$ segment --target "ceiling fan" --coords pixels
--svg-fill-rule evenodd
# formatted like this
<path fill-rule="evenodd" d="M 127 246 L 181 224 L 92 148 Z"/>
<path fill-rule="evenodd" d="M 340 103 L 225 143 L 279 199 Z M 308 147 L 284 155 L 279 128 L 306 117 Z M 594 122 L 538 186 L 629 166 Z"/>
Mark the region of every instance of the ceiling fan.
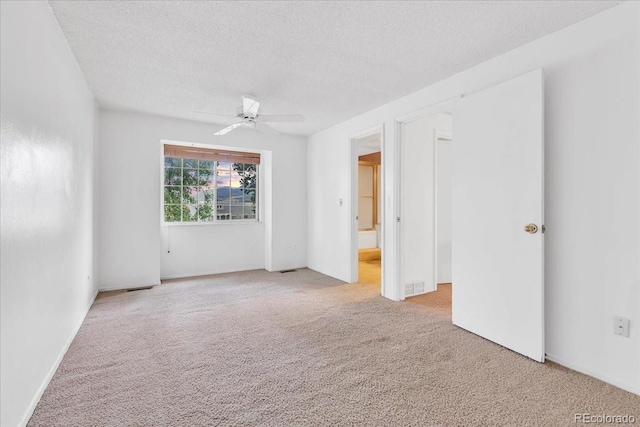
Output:
<path fill-rule="evenodd" d="M 242 105 L 237 108 L 236 116 L 222 115 L 199 111 L 194 112 L 221 117 L 241 119 L 239 121 L 228 126 L 218 131 L 214 135 L 219 136 L 223 135 L 239 127 L 250 127 L 268 133 L 277 134 L 278 132 L 270 126 L 265 123 L 270 122 L 301 122 L 305 120 L 304 116 L 288 114 L 284 115 L 265 115 L 261 114 L 260 103 L 251 96 L 242 96 Z"/>

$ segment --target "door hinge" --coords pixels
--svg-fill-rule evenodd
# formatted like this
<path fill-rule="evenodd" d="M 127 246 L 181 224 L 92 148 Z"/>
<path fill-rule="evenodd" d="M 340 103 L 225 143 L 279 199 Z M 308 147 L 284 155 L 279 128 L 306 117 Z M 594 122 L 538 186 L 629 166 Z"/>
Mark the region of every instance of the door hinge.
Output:
<path fill-rule="evenodd" d="M 545 233 L 546 229 L 546 226 L 543 224 L 541 227 L 541 232 L 544 233 Z"/>
<path fill-rule="evenodd" d="M 400 218 L 399 215 L 396 219 L 397 222 L 400 222 Z"/>

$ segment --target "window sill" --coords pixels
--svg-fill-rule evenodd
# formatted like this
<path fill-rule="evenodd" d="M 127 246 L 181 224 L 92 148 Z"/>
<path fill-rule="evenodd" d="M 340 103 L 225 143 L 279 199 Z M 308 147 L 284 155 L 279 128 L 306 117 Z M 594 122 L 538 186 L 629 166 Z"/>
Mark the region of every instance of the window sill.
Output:
<path fill-rule="evenodd" d="M 160 225 L 163 227 L 170 227 L 209 226 L 214 226 L 245 225 L 259 225 L 263 224 L 263 221 L 249 220 L 230 220 L 228 221 L 202 222 L 164 222 Z"/>

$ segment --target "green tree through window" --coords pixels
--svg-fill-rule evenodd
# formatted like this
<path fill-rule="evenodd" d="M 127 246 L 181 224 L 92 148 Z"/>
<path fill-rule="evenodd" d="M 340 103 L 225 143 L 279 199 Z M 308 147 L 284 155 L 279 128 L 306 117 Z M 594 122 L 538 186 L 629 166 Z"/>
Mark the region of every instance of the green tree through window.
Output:
<path fill-rule="evenodd" d="M 241 188 L 243 188 L 245 196 L 245 201 L 249 200 L 253 214 L 256 212 L 257 180 L 257 165 L 253 164 L 234 163 L 233 168 L 241 178 L 240 180 Z"/>

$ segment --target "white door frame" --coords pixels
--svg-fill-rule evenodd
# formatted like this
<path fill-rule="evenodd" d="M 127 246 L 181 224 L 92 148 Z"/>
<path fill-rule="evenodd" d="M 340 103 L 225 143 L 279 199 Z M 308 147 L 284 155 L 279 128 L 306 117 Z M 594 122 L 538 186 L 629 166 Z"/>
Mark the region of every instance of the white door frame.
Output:
<path fill-rule="evenodd" d="M 351 256 L 350 265 L 350 283 L 357 283 L 358 281 L 358 210 L 358 159 L 357 140 L 374 134 L 379 134 L 381 143 L 381 163 L 380 168 L 381 178 L 381 184 L 379 188 L 381 201 L 382 201 L 378 219 L 380 224 L 380 236 L 383 236 L 384 224 L 384 184 L 385 174 L 384 167 L 385 163 L 384 158 L 385 147 L 384 134 L 384 123 L 379 125 L 357 133 L 350 136 L 350 145 L 351 153 L 350 157 L 351 189 L 350 212 L 351 235 L 350 244 L 350 252 Z M 381 265 L 381 293 L 384 293 L 384 279 L 383 268 Z M 381 244 L 382 259 L 384 259 L 384 248 Z"/>
<path fill-rule="evenodd" d="M 401 264 L 402 251 L 401 246 L 401 229 L 400 224 L 402 215 L 401 208 L 401 151 L 402 139 L 401 126 L 414 120 L 435 114 L 450 111 L 462 97 L 461 95 L 431 105 L 415 111 L 395 118 L 394 121 L 394 142 L 395 140 L 394 155 L 395 160 L 394 165 L 394 204 L 397 214 L 394 232 L 395 237 L 394 242 L 396 258 L 395 263 L 396 267 L 394 285 L 396 294 L 400 300 L 405 300 L 405 290 L 403 284 L 403 280 Z"/>

